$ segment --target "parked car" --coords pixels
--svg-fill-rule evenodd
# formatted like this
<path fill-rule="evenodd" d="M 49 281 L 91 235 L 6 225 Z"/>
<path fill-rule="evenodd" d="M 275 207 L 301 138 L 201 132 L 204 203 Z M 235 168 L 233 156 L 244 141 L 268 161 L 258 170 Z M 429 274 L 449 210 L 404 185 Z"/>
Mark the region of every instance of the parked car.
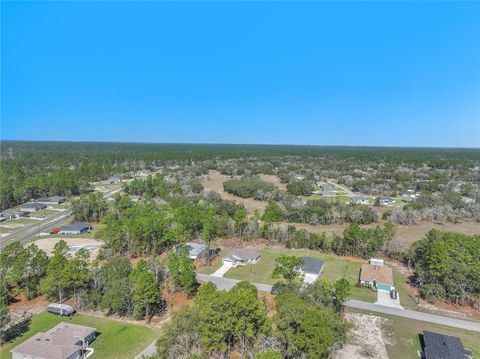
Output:
<path fill-rule="evenodd" d="M 272 286 L 270 293 L 274 295 L 278 294 L 278 285 L 275 284 L 273 285 Z"/>
<path fill-rule="evenodd" d="M 393 299 L 397 299 L 398 293 L 397 291 L 393 289 L 393 290 L 390 291 L 390 297 Z"/>

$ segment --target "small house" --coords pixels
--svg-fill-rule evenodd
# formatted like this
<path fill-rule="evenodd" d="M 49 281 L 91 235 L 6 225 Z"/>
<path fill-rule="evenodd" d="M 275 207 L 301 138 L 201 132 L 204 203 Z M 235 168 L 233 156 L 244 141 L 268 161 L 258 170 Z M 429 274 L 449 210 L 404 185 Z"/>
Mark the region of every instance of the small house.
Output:
<path fill-rule="evenodd" d="M 29 212 L 33 212 L 42 210 L 47 208 L 47 205 L 43 203 L 35 202 L 29 202 L 31 203 L 26 203 L 22 205 L 21 204 L 20 210 L 22 211 Z"/>
<path fill-rule="evenodd" d="M 321 182 L 321 181 L 316 183 L 318 187 L 320 187 L 322 191 L 333 191 L 335 190 L 335 186 L 327 182 Z"/>
<path fill-rule="evenodd" d="M 394 287 L 393 278 L 393 274 L 392 269 L 384 265 L 362 264 L 361 268 L 360 277 L 360 283 L 365 286 L 368 286 L 375 290 L 382 290 L 391 291 Z"/>
<path fill-rule="evenodd" d="M 195 260 L 204 255 L 207 248 L 207 246 L 203 244 L 193 243 L 194 242 L 189 242 L 185 244 L 187 248 L 188 252 L 188 258 L 194 260 Z M 177 245 L 174 250 L 178 253 L 180 253 L 182 246 L 183 245 Z"/>
<path fill-rule="evenodd" d="M 386 206 L 394 204 L 394 199 L 389 197 L 380 196 L 379 198 L 378 196 L 379 204 L 382 206 Z"/>
<path fill-rule="evenodd" d="M 91 224 L 85 223 L 77 222 L 72 224 L 60 227 L 60 234 L 64 234 L 68 235 L 75 234 L 81 234 L 89 232 L 91 228 Z"/>
<path fill-rule="evenodd" d="M 240 265 L 243 266 L 250 264 L 257 263 L 261 256 L 258 252 L 252 250 L 246 249 L 236 249 L 231 251 L 228 255 L 222 258 L 222 264 L 231 263 L 232 267 L 236 267 Z"/>
<path fill-rule="evenodd" d="M 121 178 L 120 178 L 117 176 L 113 176 L 108 179 L 107 180 L 108 183 L 112 184 L 116 183 L 120 183 L 122 182 Z"/>
<path fill-rule="evenodd" d="M 367 196 L 352 196 L 352 202 L 358 204 L 369 204 L 369 197 Z"/>
<path fill-rule="evenodd" d="M 141 198 L 141 196 L 135 195 L 130 195 L 130 200 L 133 202 L 138 202 Z"/>
<path fill-rule="evenodd" d="M 66 323 L 62 322 L 46 332 L 39 332 L 16 347 L 10 350 L 12 354 L 12 359 L 76 359 L 85 358 L 91 355 L 95 350 L 89 347 L 90 343 L 96 338 L 96 328 L 87 327 L 70 323 Z"/>
<path fill-rule="evenodd" d="M 312 283 L 316 281 L 320 275 L 323 268 L 324 262 L 319 259 L 311 257 L 301 257 L 304 263 L 298 268 L 303 278 L 304 283 Z"/>
<path fill-rule="evenodd" d="M 65 202 L 66 200 L 66 198 L 65 197 L 57 196 L 53 196 L 49 197 L 45 197 L 37 199 L 36 202 L 40 202 L 48 204 L 61 204 Z"/>
<path fill-rule="evenodd" d="M 423 331 L 423 352 L 420 353 L 422 358 L 429 359 L 471 359 L 473 355 L 471 350 L 465 349 L 461 340 L 460 337 L 427 331 Z"/>

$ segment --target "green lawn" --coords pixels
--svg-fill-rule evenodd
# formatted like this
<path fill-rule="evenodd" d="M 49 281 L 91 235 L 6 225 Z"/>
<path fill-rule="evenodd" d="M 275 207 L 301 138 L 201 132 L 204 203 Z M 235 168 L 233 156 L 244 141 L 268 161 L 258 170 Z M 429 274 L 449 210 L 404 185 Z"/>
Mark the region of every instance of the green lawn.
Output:
<path fill-rule="evenodd" d="M 478 339 L 478 332 L 471 331 L 440 325 L 398 317 L 352 309 L 348 308 L 347 311 L 374 315 L 384 317 L 388 320 L 384 327 L 385 334 L 389 339 L 386 347 L 390 358 L 394 359 L 398 358 L 413 359 L 418 359 L 417 350 L 421 350 L 419 334 L 423 334 L 423 329 L 449 335 L 460 336 L 465 347 L 472 350 L 475 358 L 480 357 L 480 342 Z"/>
<path fill-rule="evenodd" d="M 352 293 L 351 298 L 364 301 L 373 302 L 376 300 L 376 294 L 369 289 L 364 287 L 356 287 L 361 262 L 351 260 L 341 257 L 316 251 L 301 249 L 290 249 L 267 248 L 258 250 L 262 255 L 260 260 L 255 264 L 230 269 L 225 275 L 225 277 L 234 279 L 245 280 L 258 283 L 272 284 L 277 281 L 271 276 L 275 262 L 275 258 L 282 255 L 309 256 L 318 258 L 324 260 L 324 266 L 320 277 L 332 282 L 340 278 L 345 277 L 352 285 Z M 214 272 L 219 265 L 211 269 L 210 273 Z"/>
<path fill-rule="evenodd" d="M 98 337 L 90 346 L 96 350 L 90 358 L 95 359 L 133 358 L 153 341 L 160 336 L 160 330 L 141 325 L 131 324 L 113 320 L 82 315 L 76 315 L 70 319 L 44 312 L 33 317 L 28 331 L 10 343 L 5 345 L 0 348 L 0 357 L 3 359 L 11 358 L 11 353 L 8 351 L 40 331 L 46 331 L 63 321 L 96 328 Z"/>

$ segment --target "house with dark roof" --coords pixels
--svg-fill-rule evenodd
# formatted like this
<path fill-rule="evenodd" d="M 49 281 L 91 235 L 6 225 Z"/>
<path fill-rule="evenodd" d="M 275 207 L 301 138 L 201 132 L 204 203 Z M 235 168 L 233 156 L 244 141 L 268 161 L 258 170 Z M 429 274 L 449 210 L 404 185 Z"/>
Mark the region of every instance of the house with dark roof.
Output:
<path fill-rule="evenodd" d="M 321 273 L 324 263 L 322 260 L 316 258 L 310 257 L 301 257 L 304 263 L 297 269 L 301 274 L 303 278 L 304 283 L 312 283 L 316 281 Z"/>
<path fill-rule="evenodd" d="M 22 211 L 29 212 L 33 212 L 45 209 L 47 206 L 46 204 L 37 202 L 29 202 L 31 203 L 26 203 L 21 205 L 20 210 Z"/>
<path fill-rule="evenodd" d="M 89 356 L 95 350 L 87 346 L 96 338 L 96 329 L 89 327 L 63 322 L 46 332 L 40 332 L 36 334 L 11 350 L 12 355 L 12 359 L 77 359 Z"/>
<path fill-rule="evenodd" d="M 59 233 L 62 234 L 68 234 L 66 235 L 73 234 L 79 234 L 86 233 L 91 229 L 91 225 L 87 223 L 86 223 L 77 222 L 69 225 L 62 226 L 61 225 Z"/>
<path fill-rule="evenodd" d="M 228 255 L 222 258 L 222 264 L 231 263 L 233 268 L 239 265 L 246 266 L 244 265 L 256 263 L 261 257 L 260 253 L 252 250 L 246 249 L 236 249 L 231 251 Z"/>
<path fill-rule="evenodd" d="M 379 196 L 378 198 L 380 206 L 386 206 L 394 204 L 395 200 L 392 198 L 383 196 Z"/>
<path fill-rule="evenodd" d="M 423 352 L 419 354 L 424 358 L 427 359 L 470 359 L 474 356 L 469 349 L 465 349 L 461 340 L 460 337 L 427 331 L 423 331 Z"/>

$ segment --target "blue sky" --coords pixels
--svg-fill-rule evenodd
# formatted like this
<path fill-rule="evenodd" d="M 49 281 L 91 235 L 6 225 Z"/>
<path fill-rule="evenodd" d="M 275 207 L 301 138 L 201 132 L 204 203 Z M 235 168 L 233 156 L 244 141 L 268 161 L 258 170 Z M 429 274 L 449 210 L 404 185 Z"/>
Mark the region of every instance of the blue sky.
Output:
<path fill-rule="evenodd" d="M 2 2 L 1 75 L 1 139 L 163 142 L 244 143 L 403 146 L 443 146 L 480 147 L 480 2 L 278 2 L 136 2 Z"/>

